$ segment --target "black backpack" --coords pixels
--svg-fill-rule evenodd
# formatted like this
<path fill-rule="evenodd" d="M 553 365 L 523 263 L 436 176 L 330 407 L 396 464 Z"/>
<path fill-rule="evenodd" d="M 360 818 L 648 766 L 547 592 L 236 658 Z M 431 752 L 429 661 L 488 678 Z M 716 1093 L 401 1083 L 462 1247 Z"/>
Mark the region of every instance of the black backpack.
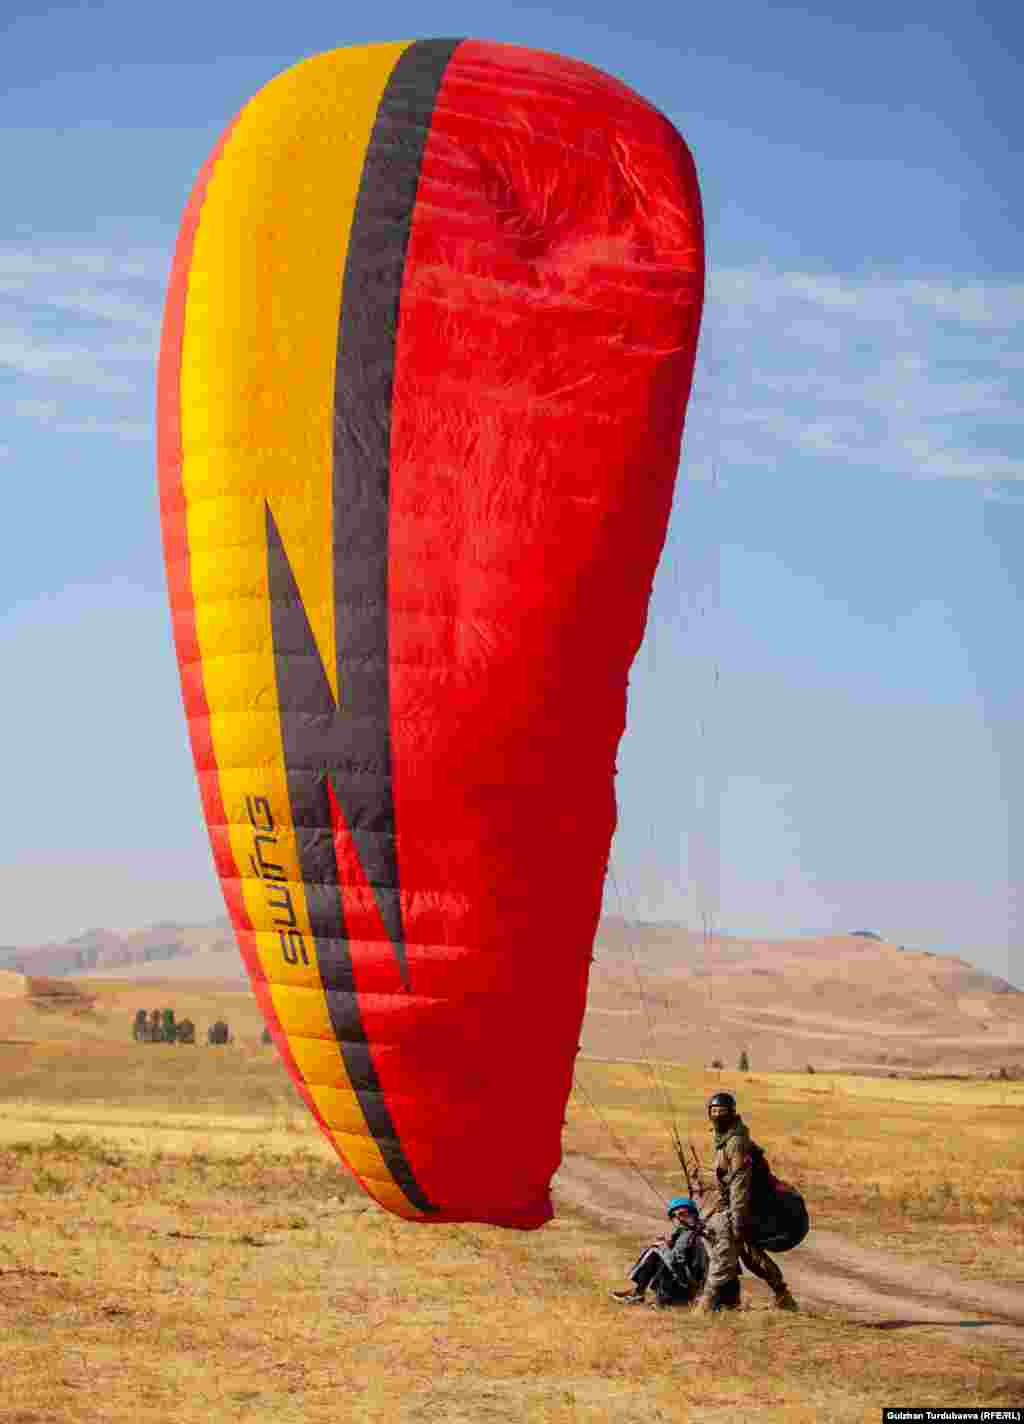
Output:
<path fill-rule="evenodd" d="M 776 1254 L 792 1249 L 801 1243 L 808 1234 L 810 1222 L 805 1201 L 796 1187 L 775 1177 L 771 1171 L 763 1151 L 757 1144 L 751 1143 L 751 1152 L 753 1160 L 750 1236 L 756 1246 Z"/>

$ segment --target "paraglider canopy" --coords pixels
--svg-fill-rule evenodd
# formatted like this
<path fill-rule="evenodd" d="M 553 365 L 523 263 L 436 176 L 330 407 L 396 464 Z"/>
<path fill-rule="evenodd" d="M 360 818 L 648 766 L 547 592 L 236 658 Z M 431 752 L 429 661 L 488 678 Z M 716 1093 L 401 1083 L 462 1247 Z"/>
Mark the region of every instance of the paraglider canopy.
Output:
<path fill-rule="evenodd" d="M 203 166 L 183 217 L 167 299 L 159 373 L 159 476 L 167 570 L 184 701 L 214 859 L 253 987 L 281 1056 L 320 1127 L 370 1194 L 391 1212 L 420 1221 L 475 1220 L 529 1228 L 547 1221 L 615 812 L 614 763 L 624 725 L 627 670 L 642 638 L 650 589 L 670 510 L 702 304 L 703 254 L 699 192 L 690 153 L 667 118 L 617 80 L 571 58 L 482 41 L 425 40 L 333 50 L 281 74 L 243 108 Z"/>

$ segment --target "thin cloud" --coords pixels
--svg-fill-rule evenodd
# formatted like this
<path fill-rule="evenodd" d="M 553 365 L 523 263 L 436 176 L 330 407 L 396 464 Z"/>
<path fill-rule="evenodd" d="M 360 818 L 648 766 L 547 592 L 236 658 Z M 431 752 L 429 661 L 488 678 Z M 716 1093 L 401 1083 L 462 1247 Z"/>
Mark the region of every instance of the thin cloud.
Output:
<path fill-rule="evenodd" d="M 57 400 L 19 399 L 13 402 L 12 410 L 15 417 L 43 426 L 57 434 L 79 434 L 111 436 L 121 440 L 136 442 L 149 440 L 152 436 L 152 426 L 150 420 L 112 419 L 101 419 L 90 416 L 78 416 Z"/>
<path fill-rule="evenodd" d="M 132 395 L 141 389 L 148 349 L 129 351 L 60 342 L 25 328 L 0 325 L 0 366 L 19 376 L 32 378 L 49 386 L 62 385 L 86 387 L 95 392 L 108 395 Z M 140 367 L 134 379 L 126 374 L 115 374 L 111 367 L 126 362 Z"/>
<path fill-rule="evenodd" d="M 1018 481 L 1024 478 L 1022 462 L 998 453 L 981 451 L 971 452 L 956 448 L 936 445 L 926 437 L 913 436 L 904 443 L 907 461 L 903 471 L 928 477 L 960 479 L 1000 483 Z"/>
<path fill-rule="evenodd" d="M 22 311 L 40 309 L 106 322 L 115 327 L 120 326 L 145 331 L 155 336 L 159 327 L 159 309 L 113 291 L 106 291 L 100 288 L 72 287 L 50 289 L 42 298 L 38 293 L 27 294 L 23 283 L 0 279 L 0 296 L 7 299 L 6 304 L 10 309 Z"/>
<path fill-rule="evenodd" d="M 1003 326 L 1013 329 L 1024 319 L 1024 283 L 1002 284 L 971 283 L 955 286 L 921 282 L 903 283 L 910 301 L 941 316 L 969 326 Z"/>
<path fill-rule="evenodd" d="M 147 246 L 94 246 L 53 243 L 33 244 L 0 243 L 0 367 L 6 374 L 13 399 L 8 409 L 15 426 L 21 421 L 37 438 L 44 431 L 59 435 L 97 435 L 132 441 L 150 439 L 153 372 L 170 251 Z"/>
<path fill-rule="evenodd" d="M 778 468 L 793 459 L 812 459 L 823 469 L 865 464 L 898 477 L 958 479 L 1003 486 L 1024 479 L 1024 405 L 1021 388 L 1024 365 L 1024 283 L 851 277 L 834 274 L 735 268 L 713 271 L 698 375 L 686 436 L 685 456 L 690 478 L 712 478 L 724 463 L 755 469 Z M 135 441 L 149 438 L 154 359 L 170 251 L 148 246 L 18 245 L 0 243 L 0 363 L 14 380 L 12 418 L 61 433 L 94 434 Z"/>
<path fill-rule="evenodd" d="M 52 423 L 57 419 L 60 408 L 58 402 L 51 400 L 19 399 L 14 402 L 13 409 L 15 416 L 44 423 Z"/>
<path fill-rule="evenodd" d="M 772 271 L 768 269 L 725 269 L 712 270 L 708 282 L 713 299 L 724 304 L 735 314 L 745 310 L 769 313 L 791 312 L 802 306 L 818 313 L 849 315 L 859 320 L 900 325 L 920 318 L 922 314 L 938 315 L 968 327 L 1002 326 L 1013 330 L 1024 318 L 1024 283 L 939 282 L 885 278 L 849 278 L 838 275 Z"/>
<path fill-rule="evenodd" d="M 10 243 L 0 243 L 0 280 L 20 279 L 25 281 L 82 274 L 113 280 L 140 281 L 161 286 L 166 281 L 170 253 L 159 248 L 141 248 L 121 250 L 106 248 L 76 248 L 58 245 L 28 248 Z"/>
<path fill-rule="evenodd" d="M 1002 481 L 997 479 L 984 490 L 984 498 L 990 502 L 1005 505 L 1009 505 L 1024 508 L 1024 486 L 1011 481 Z"/>
<path fill-rule="evenodd" d="M 64 434 L 108 435 L 125 441 L 146 441 L 152 437 L 152 426 L 147 422 L 86 420 L 77 422 L 56 422 L 53 428 L 58 432 Z"/>
<path fill-rule="evenodd" d="M 746 465 L 783 467 L 787 459 L 812 457 L 823 466 L 863 465 L 901 477 L 1013 482 L 1024 479 L 1024 402 L 1019 372 L 1024 369 L 1024 347 L 1018 330 L 1024 325 L 1024 284 L 877 279 L 755 269 L 727 269 L 711 274 L 706 322 L 717 361 L 713 372 L 707 364 L 700 375 L 706 389 L 717 389 L 717 424 L 731 443 L 719 442 L 724 458 Z"/>

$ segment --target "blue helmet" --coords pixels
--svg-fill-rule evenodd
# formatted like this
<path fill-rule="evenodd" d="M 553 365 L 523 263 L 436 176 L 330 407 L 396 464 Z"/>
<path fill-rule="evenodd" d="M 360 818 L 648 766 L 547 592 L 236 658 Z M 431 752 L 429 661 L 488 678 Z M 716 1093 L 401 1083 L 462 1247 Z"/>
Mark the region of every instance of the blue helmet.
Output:
<path fill-rule="evenodd" d="M 677 1211 L 684 1211 L 694 1217 L 699 1217 L 699 1210 L 696 1203 L 690 1197 L 676 1196 L 670 1200 L 667 1206 L 667 1214 L 670 1218 Z"/>

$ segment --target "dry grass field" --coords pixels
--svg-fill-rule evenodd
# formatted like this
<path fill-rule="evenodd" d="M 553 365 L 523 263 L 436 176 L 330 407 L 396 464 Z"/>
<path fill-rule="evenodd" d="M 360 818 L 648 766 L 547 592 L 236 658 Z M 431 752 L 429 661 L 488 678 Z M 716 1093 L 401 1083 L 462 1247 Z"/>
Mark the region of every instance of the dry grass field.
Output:
<path fill-rule="evenodd" d="M 739 1315 L 696 1319 L 684 1312 L 622 1311 L 607 1298 L 642 1242 L 559 1196 L 557 1220 L 538 1233 L 404 1225 L 375 1209 L 340 1168 L 298 1102 L 272 1048 L 259 1045 L 259 1019 L 249 994 L 179 984 L 170 991 L 106 980 L 89 983 L 95 1002 L 43 1006 L 12 993 L 0 1003 L 0 1416 L 4 1424 L 137 1423 L 141 1411 L 181 1421 L 337 1421 L 552 1424 L 556 1421 L 733 1421 L 753 1417 L 771 1424 L 877 1420 L 883 1403 L 1006 1405 L 1024 1399 L 1022 1352 L 971 1328 L 959 1348 L 929 1329 L 872 1329 L 829 1307 L 780 1316 L 755 1291 Z M 895 1082 L 817 1074 L 709 1074 L 699 1069 L 581 1061 L 566 1132 L 567 1152 L 621 1165 L 623 1147 L 660 1189 L 677 1184 L 666 1142 L 666 1104 L 702 1149 L 708 1137 L 700 1107 L 708 1091 L 728 1082 L 778 1172 L 804 1187 L 816 1224 L 990 1281 L 1024 1284 L 1024 1084 Z M 135 1009 L 165 1006 L 197 1021 L 200 1046 L 134 1044 L 129 1033 Z M 232 1024 L 237 1040 L 223 1049 L 205 1046 L 205 1025 L 221 1015 Z"/>

